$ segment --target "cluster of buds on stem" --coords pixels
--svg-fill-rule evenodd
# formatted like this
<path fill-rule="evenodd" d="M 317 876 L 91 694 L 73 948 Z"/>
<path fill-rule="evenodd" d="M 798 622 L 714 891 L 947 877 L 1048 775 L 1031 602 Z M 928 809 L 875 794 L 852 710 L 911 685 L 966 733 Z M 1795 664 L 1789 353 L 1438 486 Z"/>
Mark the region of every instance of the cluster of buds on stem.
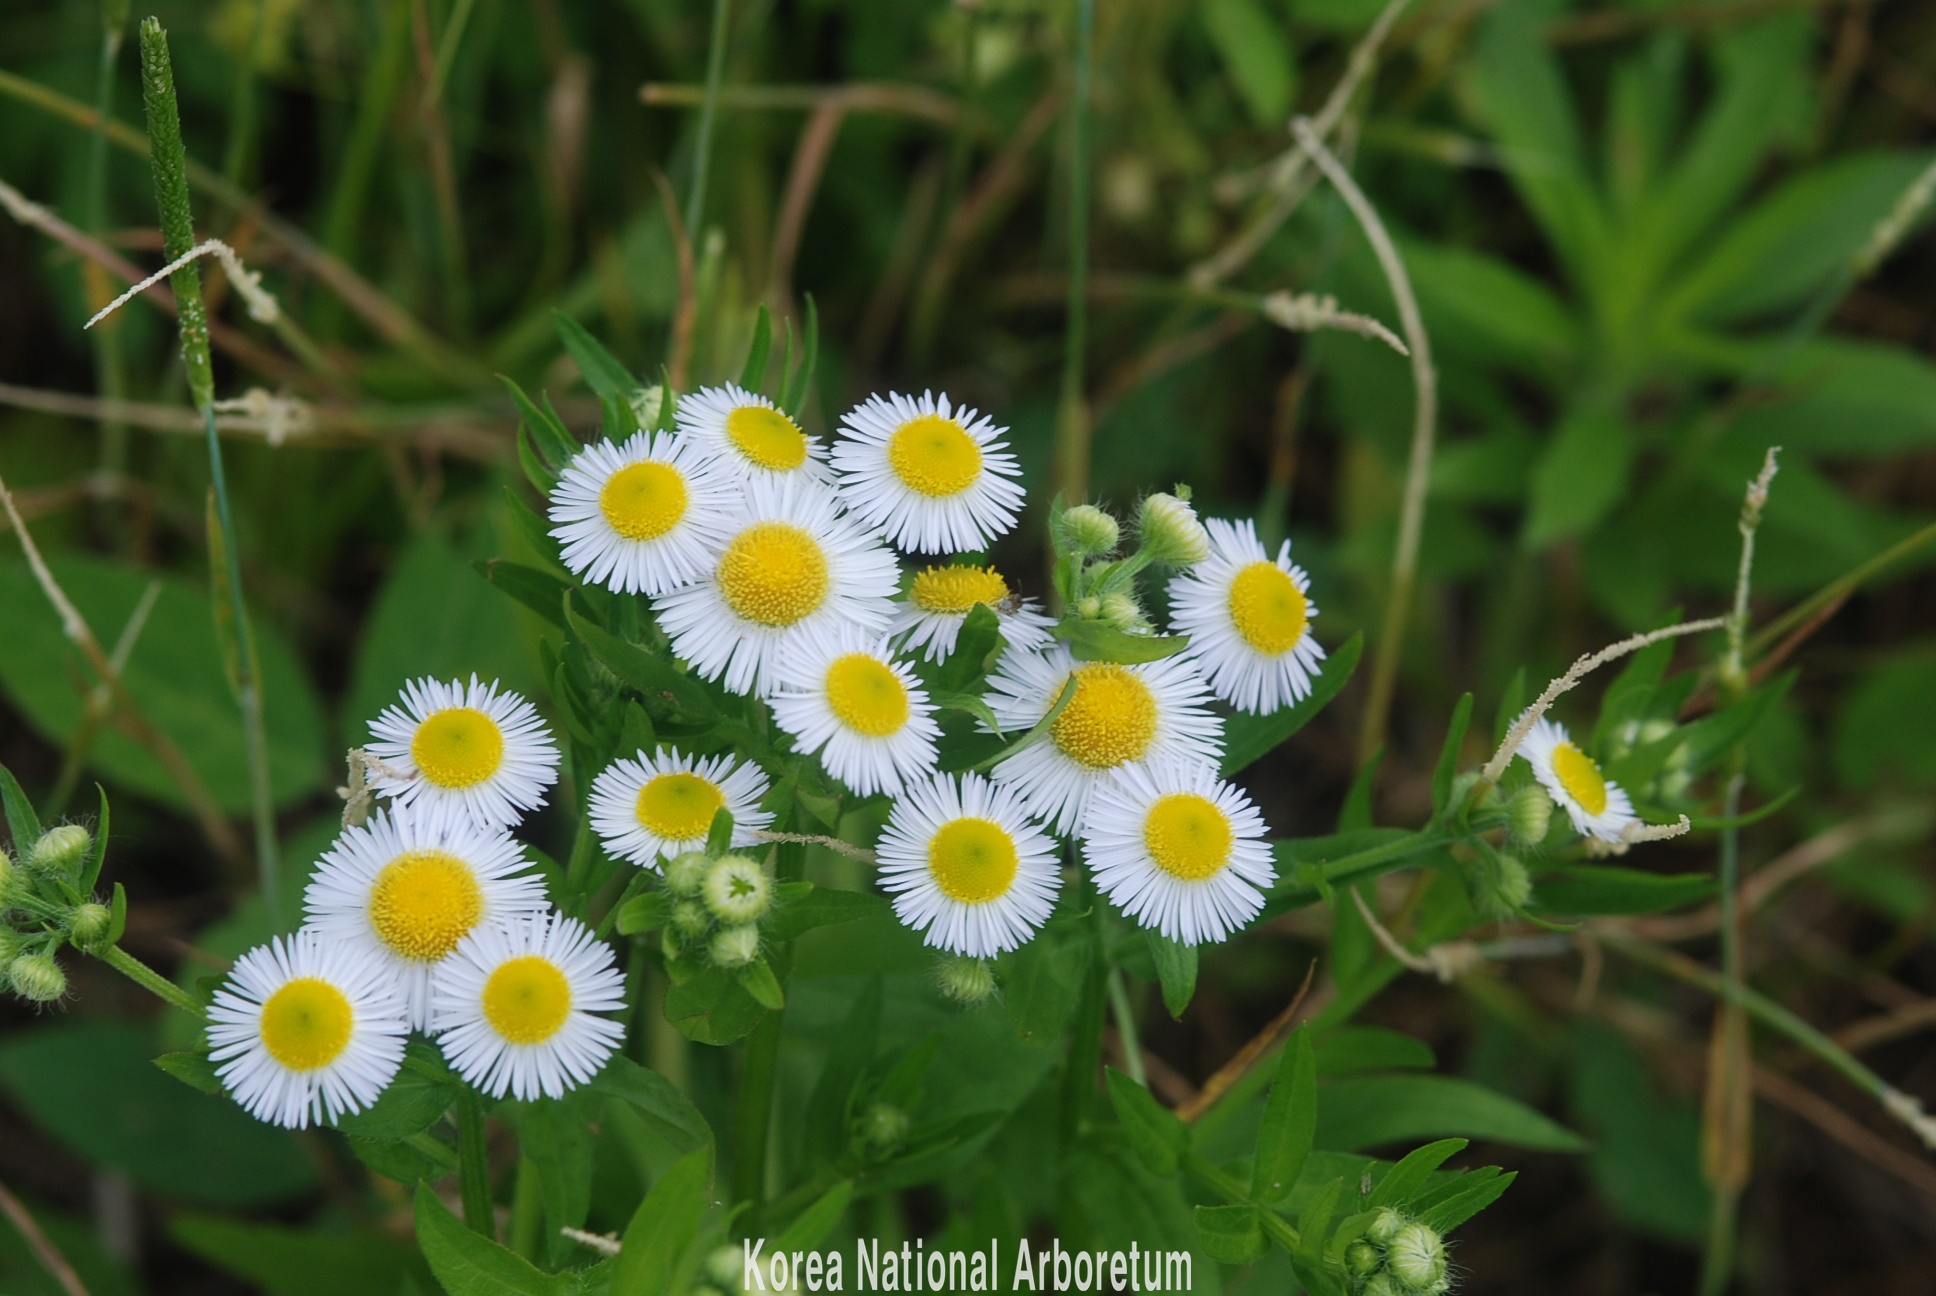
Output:
<path fill-rule="evenodd" d="M 1437 1232 L 1391 1208 L 1384 1208 L 1375 1216 L 1362 1238 L 1350 1244 L 1344 1253 L 1345 1267 L 1359 1296 L 1441 1296 L 1450 1289 L 1451 1279 L 1444 1242 Z"/>
<path fill-rule="evenodd" d="M 749 966 L 759 958 L 762 946 L 760 922 L 773 911 L 774 882 L 764 865 L 746 854 L 728 853 L 715 856 L 695 850 L 676 857 L 665 866 L 665 880 L 672 904 L 662 935 L 662 946 L 669 961 L 697 955 L 718 968 L 733 969 Z"/>
<path fill-rule="evenodd" d="M 1051 520 L 1051 535 L 1057 556 L 1055 583 L 1069 612 L 1076 620 L 1099 623 L 1111 630 L 1136 635 L 1154 634 L 1154 625 L 1138 595 L 1136 577 L 1152 563 L 1181 569 L 1202 561 L 1210 554 L 1209 536 L 1191 504 L 1189 487 L 1178 485 L 1173 493 L 1152 493 L 1138 503 L 1135 520 L 1136 549 L 1119 557 L 1123 528 L 1116 517 L 1098 505 L 1082 504 L 1058 510 Z"/>
<path fill-rule="evenodd" d="M 87 952 L 101 952 L 116 939 L 114 912 L 85 894 L 100 863 L 95 839 L 87 827 L 63 823 L 41 833 L 31 842 L 14 842 L 17 856 L 0 849 L 0 982 L 22 998 L 41 1005 L 63 999 L 69 985 L 55 954 L 65 944 Z"/>

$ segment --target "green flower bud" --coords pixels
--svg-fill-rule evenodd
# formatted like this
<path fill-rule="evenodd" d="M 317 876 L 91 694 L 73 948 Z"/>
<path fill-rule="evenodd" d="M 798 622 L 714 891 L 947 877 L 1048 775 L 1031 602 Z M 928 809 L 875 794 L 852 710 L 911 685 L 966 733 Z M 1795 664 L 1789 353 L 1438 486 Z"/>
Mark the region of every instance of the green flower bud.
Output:
<path fill-rule="evenodd" d="M 905 1139 L 911 1123 L 906 1112 L 889 1104 L 875 1102 L 862 1116 L 858 1132 L 863 1142 L 877 1151 L 889 1152 L 900 1146 Z"/>
<path fill-rule="evenodd" d="M 1382 1255 L 1378 1248 L 1368 1241 L 1360 1239 L 1348 1245 L 1344 1255 L 1344 1262 L 1347 1272 L 1358 1278 L 1366 1278 L 1378 1270 L 1382 1262 Z"/>
<path fill-rule="evenodd" d="M 757 926 L 749 924 L 724 928 L 713 937 L 709 949 L 712 962 L 719 967 L 729 969 L 750 965 L 760 954 L 760 936 Z"/>
<path fill-rule="evenodd" d="M 1074 605 L 1074 611 L 1079 618 L 1086 620 L 1096 620 L 1102 617 L 1102 602 L 1100 598 L 1092 595 L 1079 598 Z"/>
<path fill-rule="evenodd" d="M 1524 909 L 1531 897 L 1532 889 L 1530 878 L 1524 863 L 1514 856 L 1501 855 L 1496 858 L 1496 870 L 1494 885 L 1498 901 L 1510 912 L 1516 913 Z"/>
<path fill-rule="evenodd" d="M 1143 499 L 1139 515 L 1139 532 L 1143 548 L 1156 560 L 1172 566 L 1183 567 L 1203 561 L 1210 553 L 1209 538 L 1194 510 L 1185 500 L 1168 493 L 1154 493 Z"/>
<path fill-rule="evenodd" d="M 1388 1245 L 1408 1221 L 1403 1215 L 1393 1208 L 1385 1207 L 1379 1211 L 1366 1231 L 1365 1236 L 1374 1243 L 1382 1247 Z"/>
<path fill-rule="evenodd" d="M 1133 596 L 1123 592 L 1113 592 L 1101 596 L 1098 609 L 1101 620 L 1112 628 L 1131 633 L 1147 633 L 1152 627 L 1141 606 Z"/>
<path fill-rule="evenodd" d="M 1408 1296 L 1408 1293 L 1403 1292 L 1389 1273 L 1381 1271 L 1373 1274 L 1366 1279 L 1361 1289 L 1361 1296 Z"/>
<path fill-rule="evenodd" d="M 950 955 L 942 960 L 936 967 L 942 993 L 950 1000 L 964 1005 L 978 1003 L 989 997 L 996 987 L 992 966 L 984 960 Z"/>
<path fill-rule="evenodd" d="M 85 951 L 92 952 L 106 945 L 112 924 L 112 914 L 107 906 L 97 903 L 89 903 L 78 906 L 72 913 L 69 920 L 69 932 L 73 945 Z"/>
<path fill-rule="evenodd" d="M 15 992 L 24 998 L 37 1003 L 51 1002 L 60 999 L 67 991 L 67 979 L 50 953 L 20 954 L 12 960 L 8 968 L 9 978 Z"/>
<path fill-rule="evenodd" d="M 0 911 L 6 907 L 14 884 L 14 864 L 12 858 L 4 849 L 0 849 Z"/>
<path fill-rule="evenodd" d="M 1120 528 L 1116 518 L 1098 506 L 1083 504 L 1064 510 L 1061 516 L 1061 547 L 1085 557 L 1104 555 L 1114 550 L 1119 542 Z"/>
<path fill-rule="evenodd" d="M 1523 849 L 1536 849 L 1545 839 L 1550 829 L 1553 803 L 1547 792 L 1536 783 L 1521 788 L 1513 797 L 1508 808 L 1508 832 L 1513 843 Z"/>
<path fill-rule="evenodd" d="M 712 916 L 703 904 L 690 900 L 681 900 L 674 905 L 670 917 L 670 926 L 683 936 L 701 936 L 713 926 Z"/>
<path fill-rule="evenodd" d="M 1386 1266 L 1392 1277 L 1409 1290 L 1424 1296 L 1435 1296 L 1448 1287 L 1446 1254 L 1441 1236 L 1423 1224 L 1414 1222 L 1401 1227 L 1388 1245 L 1385 1257 Z"/>
<path fill-rule="evenodd" d="M 37 871 L 54 876 L 77 876 L 82 861 L 92 844 L 91 834 L 86 828 L 75 824 L 63 824 L 47 830 L 35 844 L 29 854 L 29 865 Z"/>
<path fill-rule="evenodd" d="M 664 875 L 668 889 L 674 894 L 680 896 L 697 896 L 701 890 L 711 866 L 711 859 L 702 851 L 692 851 L 677 856 L 666 863 Z"/>
<path fill-rule="evenodd" d="M 713 1250 L 707 1257 L 705 1270 L 712 1282 L 729 1291 L 739 1291 L 743 1274 L 743 1260 L 741 1248 L 736 1246 L 723 1246 Z"/>
<path fill-rule="evenodd" d="M 757 861 L 742 855 L 725 855 L 712 864 L 701 887 L 706 908 L 723 923 L 740 924 L 755 923 L 771 906 L 772 886 L 766 871 Z"/>

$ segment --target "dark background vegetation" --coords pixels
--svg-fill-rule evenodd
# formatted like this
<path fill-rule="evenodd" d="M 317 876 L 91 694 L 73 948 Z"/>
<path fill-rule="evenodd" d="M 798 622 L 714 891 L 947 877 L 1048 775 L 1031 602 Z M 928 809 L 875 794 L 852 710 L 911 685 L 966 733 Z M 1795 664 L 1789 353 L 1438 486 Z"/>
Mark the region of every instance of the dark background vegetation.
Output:
<path fill-rule="evenodd" d="M 1771 442 L 1787 446 L 1762 536 L 1755 607 L 1765 618 L 1924 526 L 1936 511 L 1936 242 L 1914 232 L 1872 277 L 1835 278 L 1936 144 L 1936 6 L 1904 0 L 1416 0 L 1352 112 L 1347 156 L 1405 250 L 1439 360 L 1444 401 L 1419 592 L 1375 804 L 1379 823 L 1419 822 L 1448 712 L 1468 689 L 1489 718 L 1515 669 L 1543 680 L 1580 652 L 1669 615 L 1724 612 L 1734 576 L 1739 493 Z M 323 412 L 323 432 L 277 448 L 230 438 L 240 550 L 263 639 L 279 816 L 294 878 L 331 834 L 340 754 L 407 672 L 475 670 L 539 690 L 533 625 L 469 565 L 520 548 L 503 509 L 515 418 L 493 371 L 548 390 L 581 428 L 596 418 L 551 326 L 554 307 L 580 319 L 641 373 L 664 364 L 682 279 L 671 212 L 691 186 L 696 95 L 641 86 L 696 87 L 704 75 L 709 7 L 691 0 L 476 0 L 438 99 L 428 95 L 452 0 L 180 0 L 155 6 L 171 31 L 190 155 L 241 186 L 241 208 L 196 194 L 199 225 L 234 242 L 320 346 L 333 373 L 305 367 L 215 288 L 219 312 L 274 362 L 217 354 L 219 392 L 288 391 Z M 1007 423 L 1045 505 L 1063 357 L 1072 4 L 745 0 L 736 4 L 698 257 L 691 379 L 736 373 L 758 302 L 798 321 L 809 293 L 821 320 L 813 428 L 874 388 L 943 388 Z M 1285 116 L 1318 106 L 1379 6 L 1366 0 L 1102 0 L 1097 24 L 1087 393 L 1095 423 L 1091 493 L 1112 502 L 1183 479 L 1210 513 L 1254 516 L 1311 571 L 1325 643 L 1379 622 L 1412 410 L 1406 362 L 1357 336 L 1293 334 L 1188 288 L 1188 273 L 1256 213 L 1231 184 L 1287 148 Z M 1758 912 L 1748 938 L 1752 979 L 1909 1092 L 1936 1098 L 1931 791 L 1936 785 L 1936 548 L 1923 548 L 1854 597 L 1792 653 L 1801 679 L 1751 747 L 1749 804 L 1804 790 L 1743 836 L 1749 869 L 1840 828 L 1825 862 Z M 1533 1101 L 1595 1141 L 1587 1156 L 1492 1151 L 1522 1179 L 1456 1240 L 1461 1289 L 1477 1293 L 1690 1291 L 1707 1210 L 1697 1115 L 1712 1002 L 1626 965 L 1572 955 L 1493 966 L 1449 988 L 1408 977 L 1364 1014 L 1430 1042 L 1441 1065 Z M 246 835 L 247 779 L 207 616 L 203 451 L 195 436 L 48 411 L 47 393 L 118 397 L 187 418 L 170 322 L 144 301 L 122 312 L 107 344 L 80 332 L 106 284 L 40 233 L 0 221 L 0 468 L 77 600 L 111 642 L 152 574 L 165 585 L 127 676 Z M 76 965 L 73 1001 L 51 1014 L 0 1007 L 0 1178 L 35 1204 L 100 1295 L 241 1290 L 198 1256 L 222 1252 L 218 1209 L 283 1224 L 353 1215 L 407 1239 L 407 1202 L 349 1191 L 316 1140 L 182 1123 L 171 1081 L 149 1068 L 151 1007 L 97 968 Z M 1762 1293 L 1924 1293 L 1936 1288 L 1936 1164 L 1853 1088 L 1784 1047 L 1759 1043 L 1754 1176 L 1743 1211 L 1744 1288 Z M 29 99 L 34 86 L 95 102 L 103 16 L 82 0 L 11 0 L 0 13 L 0 179 L 147 267 L 160 247 L 145 163 L 110 147 L 95 196 L 90 132 Z M 211 849 L 150 757 L 112 729 L 99 736 L 66 811 L 91 815 L 96 777 L 116 793 L 110 872 L 136 899 L 131 949 L 204 976 L 267 928 L 246 872 Z M 1151 1029 L 1159 1092 L 1188 1093 L 1282 1008 L 1333 930 L 1321 907 L 1213 954 L 1191 1014 Z M 57 786 L 86 681 L 8 541 L 0 549 L 0 758 L 37 794 Z M 1228 286 L 1334 293 L 1345 307 L 1396 322 L 1391 296 L 1343 204 L 1320 187 Z M 1342 700 L 1249 780 L 1280 834 L 1329 832 L 1355 769 L 1364 674 Z M 428 330 L 421 345 L 381 335 L 263 225 L 268 212 L 307 233 Z M 837 122 L 757 92 L 882 87 Z M 0 1228 L 0 1291 L 51 1290 L 14 1233 Z M 1712 868 L 1711 834 L 1652 849 L 1643 867 Z M 131 34 L 112 75 L 113 115 L 139 121 Z M 998 557 L 1039 593 L 1041 557 L 1023 541 Z M 1712 923 L 1682 946 L 1711 959 Z"/>

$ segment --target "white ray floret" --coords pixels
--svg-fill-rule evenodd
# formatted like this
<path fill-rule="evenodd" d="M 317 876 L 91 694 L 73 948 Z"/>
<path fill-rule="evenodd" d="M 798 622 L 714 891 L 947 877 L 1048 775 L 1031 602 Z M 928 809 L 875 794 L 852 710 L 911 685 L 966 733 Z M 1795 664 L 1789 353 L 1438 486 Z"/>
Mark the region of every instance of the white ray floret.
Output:
<path fill-rule="evenodd" d="M 1597 763 L 1571 740 L 1565 727 L 1543 718 L 1536 721 L 1516 753 L 1528 761 L 1538 781 L 1565 811 L 1577 832 L 1606 842 L 1621 843 L 1629 826 L 1641 824 L 1626 790 L 1604 776 Z"/>
<path fill-rule="evenodd" d="M 1210 542 L 1210 555 L 1170 582 L 1172 630 L 1190 636 L 1189 652 L 1201 661 L 1213 692 L 1237 709 L 1263 715 L 1307 697 L 1325 655 L 1311 634 L 1310 625 L 1318 610 L 1308 597 L 1308 576 L 1290 560 L 1290 542 L 1284 542 L 1273 560 L 1257 536 L 1253 522 L 1210 519 L 1205 523 Z"/>
<path fill-rule="evenodd" d="M 1080 830 L 1092 791 L 1118 767 L 1170 757 L 1214 765 L 1222 754 L 1221 722 L 1209 708 L 1210 695 L 1195 662 L 1183 655 L 1134 665 L 1077 662 L 1066 646 L 1058 644 L 1044 653 L 1005 653 L 991 679 L 987 703 L 1004 730 L 1012 736 L 1028 732 L 1048 714 L 1068 684 L 1076 690 L 1043 735 L 994 767 L 994 781 L 1018 788 L 1034 812 L 1064 834 Z"/>
<path fill-rule="evenodd" d="M 518 915 L 544 911 L 549 906 L 542 880 L 533 873 L 520 845 L 501 829 L 483 830 L 461 819 L 435 825 L 405 806 L 378 811 L 366 824 L 346 829 L 319 861 L 303 897 L 307 926 L 326 939 L 355 947 L 383 966 L 405 1000 L 409 1026 L 419 1029 L 428 1027 L 431 973 L 473 929 Z"/>
<path fill-rule="evenodd" d="M 953 405 L 945 394 L 913 397 L 892 393 L 872 396 L 844 416 L 831 458 L 844 503 L 866 524 L 885 533 L 894 545 L 911 552 L 938 553 L 982 550 L 1014 526 L 1025 497 L 1018 463 L 1002 438 L 1004 430 L 971 408 Z"/>
<path fill-rule="evenodd" d="M 829 774 L 860 795 L 899 791 L 905 780 L 933 769 L 939 730 L 927 692 L 907 665 L 895 658 L 888 638 L 851 625 L 826 625 L 796 638 L 781 653 L 770 703 L 776 723 L 795 738 L 799 750 L 817 753 Z"/>
<path fill-rule="evenodd" d="M 896 803 L 877 847 L 880 886 L 894 895 L 894 907 L 903 924 L 923 934 L 925 944 L 975 958 L 991 957 L 1026 942 L 1050 916 L 1061 883 L 1056 844 L 1028 813 L 1020 795 L 971 772 L 964 775 L 938 774 L 914 781 Z"/>
<path fill-rule="evenodd" d="M 721 469 L 733 477 L 769 480 L 801 479 L 819 481 L 827 480 L 826 451 L 819 439 L 805 434 L 794 420 L 765 397 L 729 383 L 719 387 L 702 388 L 678 399 L 675 420 L 680 436 L 714 456 Z"/>
<path fill-rule="evenodd" d="M 387 968 L 364 949 L 303 930 L 243 954 L 209 1006 L 207 1038 L 219 1079 L 240 1105 L 259 1119 L 293 1129 L 334 1120 L 372 1105 L 394 1077 L 402 1061 L 408 1030 L 404 1003 Z"/>
<path fill-rule="evenodd" d="M 624 980 L 611 949 L 580 922 L 556 913 L 524 917 L 473 932 L 438 970 L 433 985 L 432 1029 L 448 1063 L 470 1084 L 491 1097 L 513 1096 L 524 1101 L 560 1096 L 595 1077 L 624 1038 L 621 1023 L 596 1014 L 624 1008 Z"/>
<path fill-rule="evenodd" d="M 724 808 L 733 818 L 733 847 L 756 843 L 758 831 L 771 825 L 773 814 L 758 808 L 770 785 L 759 767 L 726 754 L 707 758 L 684 755 L 675 747 L 616 760 L 594 779 L 589 798 L 589 820 L 610 855 L 658 871 L 662 860 L 705 845 L 715 814 Z"/>
<path fill-rule="evenodd" d="M 976 606 L 987 606 L 996 614 L 1006 647 L 1022 651 L 1036 651 L 1049 645 L 1052 620 L 1041 612 L 1038 605 L 1015 594 L 1004 577 L 992 566 L 940 565 L 923 568 L 914 573 L 904 600 L 898 604 L 890 632 L 908 651 L 918 651 L 929 661 L 943 661 L 954 652 L 963 625 Z"/>
<path fill-rule="evenodd" d="M 657 597 L 653 604 L 676 653 L 704 678 L 719 681 L 732 692 L 762 694 L 771 690 L 777 656 L 784 646 L 825 627 L 848 624 L 877 633 L 884 631 L 892 615 L 899 570 L 891 551 L 842 513 L 832 491 L 808 481 L 747 481 L 706 574 L 699 582 Z"/>
<path fill-rule="evenodd" d="M 1123 768 L 1095 792 L 1081 848 L 1098 887 L 1126 914 L 1171 940 L 1190 945 L 1220 941 L 1247 924 L 1263 908 L 1263 891 L 1275 878 L 1264 820 L 1246 794 L 1218 778 L 1213 767 L 1174 758 Z"/>
<path fill-rule="evenodd" d="M 369 753 L 381 763 L 370 781 L 374 787 L 436 826 L 465 821 L 484 829 L 508 826 L 544 802 L 546 789 L 556 780 L 559 752 L 534 707 L 519 695 L 482 682 L 473 674 L 468 684 L 424 678 L 406 683 L 399 702 L 385 709 L 370 726 Z"/>
<path fill-rule="evenodd" d="M 566 467 L 550 496 L 550 534 L 561 542 L 562 563 L 574 573 L 620 593 L 653 595 L 693 581 L 703 573 L 710 547 L 718 542 L 719 518 L 727 507 L 729 482 L 701 443 L 667 434 L 640 431 L 621 444 L 604 439 L 584 447 Z"/>

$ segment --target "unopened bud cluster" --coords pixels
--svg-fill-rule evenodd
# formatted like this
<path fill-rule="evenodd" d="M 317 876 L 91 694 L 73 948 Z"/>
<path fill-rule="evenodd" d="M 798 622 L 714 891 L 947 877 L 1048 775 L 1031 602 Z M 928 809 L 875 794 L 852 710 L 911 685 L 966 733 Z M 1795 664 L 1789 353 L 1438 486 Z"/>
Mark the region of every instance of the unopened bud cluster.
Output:
<path fill-rule="evenodd" d="M 1345 1267 L 1359 1296 L 1441 1296 L 1450 1289 L 1451 1282 L 1444 1242 L 1437 1232 L 1391 1208 L 1380 1209 L 1363 1237 L 1347 1246 L 1344 1256 Z"/>
<path fill-rule="evenodd" d="M 1209 535 L 1189 502 L 1189 488 L 1178 486 L 1175 493 L 1154 493 L 1139 502 L 1135 515 L 1136 548 L 1125 556 L 1116 556 L 1124 529 L 1118 519 L 1099 505 L 1081 504 L 1061 510 L 1050 528 L 1058 559 L 1056 581 L 1067 607 L 1078 620 L 1096 622 L 1114 631 L 1138 635 L 1153 634 L 1156 627 L 1140 597 L 1136 575 L 1152 564 L 1184 569 L 1209 557 Z"/>
<path fill-rule="evenodd" d="M 112 942 L 112 911 L 82 893 L 82 878 L 95 842 L 90 830 L 77 824 L 61 824 L 48 829 L 31 842 L 15 842 L 13 854 L 0 849 L 0 987 L 39 1005 L 61 1000 L 68 990 L 67 978 L 55 954 L 66 943 L 89 952 L 100 952 Z"/>
<path fill-rule="evenodd" d="M 664 878 L 672 902 L 661 943 L 669 960 L 695 956 L 722 969 L 738 969 L 758 961 L 762 946 L 760 922 L 772 913 L 775 885 L 764 865 L 746 854 L 730 853 L 715 857 L 698 850 L 677 856 L 666 864 Z"/>

